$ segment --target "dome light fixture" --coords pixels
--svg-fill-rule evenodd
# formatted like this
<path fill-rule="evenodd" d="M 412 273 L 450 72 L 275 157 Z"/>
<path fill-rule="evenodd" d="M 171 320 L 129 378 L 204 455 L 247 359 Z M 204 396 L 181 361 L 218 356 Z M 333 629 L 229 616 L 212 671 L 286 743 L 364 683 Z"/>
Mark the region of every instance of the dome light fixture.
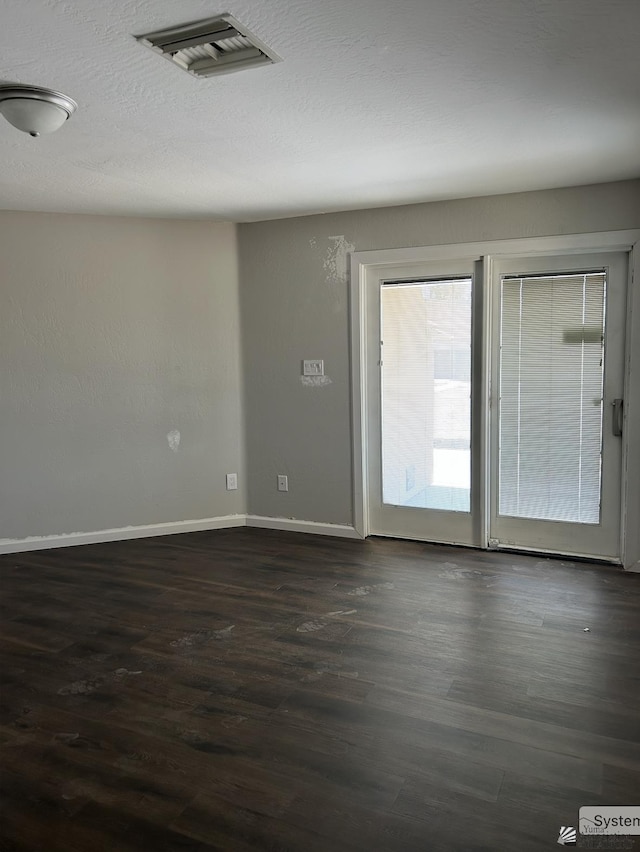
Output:
<path fill-rule="evenodd" d="M 0 86 L 0 112 L 8 122 L 18 129 L 34 137 L 54 132 L 77 110 L 77 103 L 66 95 L 50 89 L 26 85 L 13 84 Z"/>

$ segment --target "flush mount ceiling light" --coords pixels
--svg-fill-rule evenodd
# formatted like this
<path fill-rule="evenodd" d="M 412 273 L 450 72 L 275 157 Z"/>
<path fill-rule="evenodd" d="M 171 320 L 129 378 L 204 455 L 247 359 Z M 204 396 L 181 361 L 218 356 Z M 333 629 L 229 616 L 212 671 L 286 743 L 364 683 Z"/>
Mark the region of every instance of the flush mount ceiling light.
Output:
<path fill-rule="evenodd" d="M 76 102 L 64 94 L 49 89 L 32 86 L 15 84 L 0 86 L 0 113 L 16 128 L 27 133 L 33 137 L 38 137 L 42 134 L 52 133 L 61 127 L 77 108 Z"/>
<path fill-rule="evenodd" d="M 229 14 L 219 16 L 142 35 L 136 37 L 139 42 L 155 51 L 195 77 L 209 77 L 282 61 L 278 55 Z"/>

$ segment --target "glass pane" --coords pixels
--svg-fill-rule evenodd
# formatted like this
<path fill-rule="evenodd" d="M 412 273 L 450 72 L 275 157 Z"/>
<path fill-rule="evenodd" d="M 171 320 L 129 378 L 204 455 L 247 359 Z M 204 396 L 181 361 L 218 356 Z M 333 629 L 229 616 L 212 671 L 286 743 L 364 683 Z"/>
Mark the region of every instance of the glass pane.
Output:
<path fill-rule="evenodd" d="M 597 524 L 600 517 L 601 455 L 602 436 L 605 288 L 605 271 L 554 276 L 504 277 L 501 286 L 499 509 L 501 515 L 550 520 Z"/>
<path fill-rule="evenodd" d="M 382 369 L 382 480 L 383 504 L 466 512 L 470 512 L 471 336 L 471 277 L 406 283 L 386 283 L 381 287 Z"/>

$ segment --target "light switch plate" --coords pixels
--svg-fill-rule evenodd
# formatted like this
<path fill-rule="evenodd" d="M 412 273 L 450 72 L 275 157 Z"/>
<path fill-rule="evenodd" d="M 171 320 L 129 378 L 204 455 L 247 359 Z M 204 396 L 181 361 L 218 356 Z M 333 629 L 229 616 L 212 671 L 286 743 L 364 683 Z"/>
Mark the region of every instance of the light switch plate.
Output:
<path fill-rule="evenodd" d="M 324 361 L 320 359 L 303 360 L 303 376 L 324 376 Z"/>

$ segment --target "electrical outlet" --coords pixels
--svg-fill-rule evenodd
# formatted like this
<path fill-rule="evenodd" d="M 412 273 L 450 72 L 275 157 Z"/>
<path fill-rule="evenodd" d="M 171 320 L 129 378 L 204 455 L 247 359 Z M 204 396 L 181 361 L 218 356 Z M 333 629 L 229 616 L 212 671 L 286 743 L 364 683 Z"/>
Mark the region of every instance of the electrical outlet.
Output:
<path fill-rule="evenodd" d="M 288 475 L 277 475 L 277 483 L 278 491 L 284 492 L 288 492 Z"/>
<path fill-rule="evenodd" d="M 238 484 L 237 473 L 228 473 L 226 476 L 226 490 L 237 490 Z"/>

